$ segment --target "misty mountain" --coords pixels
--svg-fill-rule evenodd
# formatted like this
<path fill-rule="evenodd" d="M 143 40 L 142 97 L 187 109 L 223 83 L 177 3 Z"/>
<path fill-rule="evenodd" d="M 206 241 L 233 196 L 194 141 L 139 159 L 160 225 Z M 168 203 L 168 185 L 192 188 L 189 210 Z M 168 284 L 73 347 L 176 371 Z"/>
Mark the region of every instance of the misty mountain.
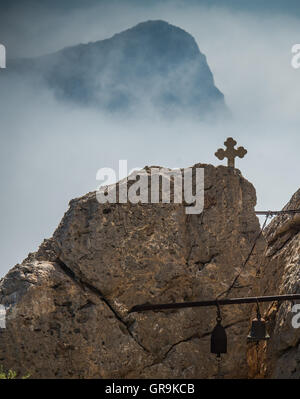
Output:
<path fill-rule="evenodd" d="M 193 37 L 183 30 L 164 21 L 147 21 L 139 24 L 108 39 L 69 47 L 55 53 L 37 58 L 17 61 L 12 68 L 25 76 L 29 75 L 47 84 L 55 93 L 58 98 L 83 105 L 95 107 L 113 112 L 117 111 L 138 112 L 143 108 L 149 110 L 153 109 L 167 115 L 175 115 L 182 113 L 191 113 L 202 117 L 213 114 L 213 116 L 227 113 L 223 94 L 215 87 L 212 73 L 207 63 L 205 55 L 201 53 Z"/>

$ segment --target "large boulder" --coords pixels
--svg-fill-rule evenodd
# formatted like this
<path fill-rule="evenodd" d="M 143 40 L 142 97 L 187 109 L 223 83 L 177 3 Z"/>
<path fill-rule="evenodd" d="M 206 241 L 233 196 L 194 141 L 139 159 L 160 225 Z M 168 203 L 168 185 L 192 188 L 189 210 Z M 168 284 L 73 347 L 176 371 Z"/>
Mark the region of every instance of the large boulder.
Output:
<path fill-rule="evenodd" d="M 161 303 L 213 299 L 230 285 L 237 273 L 241 272 L 237 285 L 232 289 L 231 296 L 249 296 L 257 293 L 257 265 L 264 248 L 264 238 L 260 238 L 246 267 L 240 269 L 260 231 L 259 222 L 254 212 L 256 201 L 255 188 L 235 169 L 219 166 L 196 164 L 205 170 L 205 199 L 204 210 L 201 214 L 187 215 L 185 204 L 170 203 L 146 204 L 99 204 L 95 191 L 73 201 L 52 238 L 45 240 L 36 253 L 31 254 L 21 264 L 14 267 L 0 282 L 1 303 L 7 307 L 6 328 L 2 330 L 0 340 L 0 364 L 24 374 L 28 372 L 35 378 L 44 378 L 215 378 L 217 374 L 217 364 L 215 355 L 210 354 L 210 334 L 215 324 L 216 308 L 189 308 L 176 310 L 128 313 L 132 306 L 145 303 Z M 242 379 L 248 375 L 246 338 L 252 306 L 222 306 L 223 323 L 228 333 L 228 353 L 221 364 L 221 376 Z"/>

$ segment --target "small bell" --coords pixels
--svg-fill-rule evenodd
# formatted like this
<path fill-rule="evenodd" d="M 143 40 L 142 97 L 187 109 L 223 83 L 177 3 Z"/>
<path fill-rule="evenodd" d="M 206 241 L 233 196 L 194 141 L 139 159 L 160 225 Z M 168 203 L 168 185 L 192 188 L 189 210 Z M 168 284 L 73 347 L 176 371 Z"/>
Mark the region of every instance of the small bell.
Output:
<path fill-rule="evenodd" d="M 266 330 L 266 323 L 264 319 L 261 316 L 258 304 L 257 305 L 257 316 L 256 318 L 252 320 L 251 329 L 249 334 L 247 337 L 248 342 L 257 342 L 263 340 L 268 340 L 270 337 Z"/>
<path fill-rule="evenodd" d="M 222 320 L 219 305 L 218 308 L 217 323 L 213 330 L 211 334 L 211 353 L 216 354 L 219 358 L 221 353 L 227 353 L 227 335 L 225 329 L 222 325 L 221 322 Z"/>

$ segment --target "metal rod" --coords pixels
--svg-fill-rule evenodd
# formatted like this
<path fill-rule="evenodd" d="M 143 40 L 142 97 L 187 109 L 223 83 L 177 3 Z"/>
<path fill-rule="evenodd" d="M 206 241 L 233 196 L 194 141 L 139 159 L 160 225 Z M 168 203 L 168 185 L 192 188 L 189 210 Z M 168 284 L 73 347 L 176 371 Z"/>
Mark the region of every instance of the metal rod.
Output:
<path fill-rule="evenodd" d="M 300 210 L 286 210 L 276 211 L 272 211 L 268 210 L 270 211 L 255 211 L 255 214 L 260 215 L 271 215 L 288 214 L 293 214 L 300 213 Z"/>
<path fill-rule="evenodd" d="M 169 303 L 167 304 L 151 304 L 137 305 L 132 307 L 129 312 L 130 313 L 142 311 L 156 310 L 171 309 L 175 309 L 191 307 L 202 307 L 222 305 L 227 305 L 242 304 L 262 302 L 283 301 L 300 299 L 300 294 L 285 294 L 287 295 L 267 296 L 251 297 L 239 298 L 235 298 L 215 300 L 210 300 L 194 302 Z"/>

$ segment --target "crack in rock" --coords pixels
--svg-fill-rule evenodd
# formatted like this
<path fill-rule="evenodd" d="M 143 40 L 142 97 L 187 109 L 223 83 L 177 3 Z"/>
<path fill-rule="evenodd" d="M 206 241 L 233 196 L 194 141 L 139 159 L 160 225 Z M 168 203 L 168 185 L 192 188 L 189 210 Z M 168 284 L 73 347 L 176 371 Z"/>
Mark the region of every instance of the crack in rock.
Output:
<path fill-rule="evenodd" d="M 176 342 L 170 346 L 170 348 L 158 359 L 153 363 L 143 368 L 143 370 L 154 366 L 164 362 L 168 356 L 171 351 L 177 346 L 183 343 L 191 341 L 195 339 L 201 339 L 211 335 L 212 331 L 210 331 L 200 335 L 199 333 L 195 333 L 188 337 Z M 224 326 L 225 329 L 229 328 L 233 326 L 246 321 L 248 322 L 250 320 L 247 318 L 245 318 L 228 324 Z"/>
<path fill-rule="evenodd" d="M 67 275 L 78 285 L 82 288 L 86 288 L 91 291 L 99 297 L 102 301 L 111 311 L 119 322 L 124 325 L 128 333 L 131 337 L 145 352 L 150 353 L 148 349 L 144 345 L 140 343 L 136 336 L 130 331 L 130 327 L 128 325 L 110 303 L 100 290 L 88 282 L 84 281 L 82 278 L 77 277 L 73 270 L 70 269 L 61 259 L 57 258 L 55 262 L 59 265 L 62 271 Z"/>

